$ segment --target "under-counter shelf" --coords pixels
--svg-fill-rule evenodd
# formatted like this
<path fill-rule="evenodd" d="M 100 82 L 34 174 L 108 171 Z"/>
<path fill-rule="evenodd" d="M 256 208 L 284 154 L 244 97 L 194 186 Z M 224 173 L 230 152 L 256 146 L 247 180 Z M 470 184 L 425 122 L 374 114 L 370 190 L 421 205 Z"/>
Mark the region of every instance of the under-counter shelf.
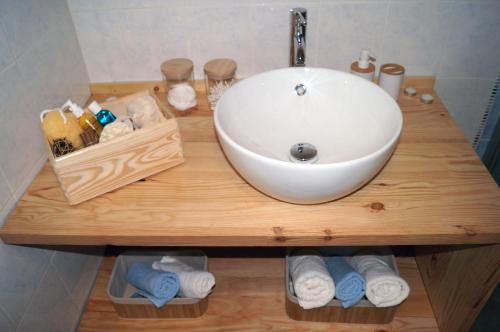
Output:
<path fill-rule="evenodd" d="M 392 323 L 384 325 L 363 324 L 359 325 L 349 324 L 305 322 L 295 321 L 288 317 L 285 310 L 284 257 L 266 258 L 209 258 L 210 269 L 216 279 L 216 286 L 209 298 L 208 310 L 201 318 L 189 320 L 134 320 L 120 319 L 106 293 L 106 286 L 113 267 L 115 257 L 106 257 L 103 263 L 80 324 L 79 332 L 136 331 L 188 331 L 192 332 L 213 331 L 292 331 L 307 332 L 332 331 L 347 332 L 400 331 L 439 332 L 438 328 L 414 258 L 410 257 L 401 257 L 397 259 L 401 275 L 409 283 L 411 290 L 409 298 L 399 307 Z"/>

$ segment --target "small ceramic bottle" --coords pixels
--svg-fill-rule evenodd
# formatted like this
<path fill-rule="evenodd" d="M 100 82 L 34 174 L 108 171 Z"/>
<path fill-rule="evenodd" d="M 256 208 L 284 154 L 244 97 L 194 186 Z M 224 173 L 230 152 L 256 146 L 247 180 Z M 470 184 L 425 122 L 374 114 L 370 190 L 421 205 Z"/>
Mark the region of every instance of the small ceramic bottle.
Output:
<path fill-rule="evenodd" d="M 398 64 L 389 63 L 381 66 L 380 69 L 379 86 L 387 92 L 392 96 L 395 101 L 399 98 L 400 91 L 404 76 L 405 71 L 404 67 Z"/>
<path fill-rule="evenodd" d="M 369 50 L 363 49 L 360 54 L 359 60 L 351 64 L 351 73 L 355 75 L 366 79 L 370 81 L 373 81 L 375 70 L 375 65 L 370 61 L 375 61 L 375 58 L 371 55 Z"/>

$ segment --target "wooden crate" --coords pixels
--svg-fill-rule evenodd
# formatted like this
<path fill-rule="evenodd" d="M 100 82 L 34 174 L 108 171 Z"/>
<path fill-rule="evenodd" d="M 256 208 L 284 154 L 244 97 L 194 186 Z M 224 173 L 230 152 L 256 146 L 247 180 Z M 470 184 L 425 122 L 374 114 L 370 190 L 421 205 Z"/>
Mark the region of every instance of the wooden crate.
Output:
<path fill-rule="evenodd" d="M 174 116 L 164 104 L 159 101 L 157 97 L 146 90 L 111 101 L 101 103 L 102 108 L 109 110 L 117 116 L 127 115 L 126 105 L 135 98 L 148 95 L 153 97 L 165 117 L 165 121 L 146 128 L 141 128 L 129 134 L 104 143 L 91 146 L 60 157 L 54 158 L 47 140 L 47 144 L 49 159 L 66 198 L 70 205 L 77 204 L 167 169 L 180 164 L 184 161 L 181 139 L 177 122 Z"/>
<path fill-rule="evenodd" d="M 367 300 L 363 299 L 356 305 L 347 309 L 342 307 L 340 301 L 335 299 L 325 306 L 311 309 L 304 309 L 300 307 L 298 300 L 293 292 L 289 269 L 288 258 L 287 256 L 285 269 L 286 277 L 286 295 L 285 304 L 287 315 L 291 318 L 298 321 L 330 322 L 341 323 L 364 324 L 387 324 L 392 321 L 396 313 L 398 306 L 388 307 L 376 307 Z M 394 256 L 392 256 L 392 264 L 396 271 L 398 271 Z"/>
<path fill-rule="evenodd" d="M 172 250 L 156 252 L 129 252 L 117 257 L 113 270 L 108 283 L 107 294 L 119 316 L 123 318 L 136 319 L 179 319 L 196 318 L 202 316 L 206 311 L 208 307 L 208 297 L 203 299 L 181 298 L 175 298 L 161 308 L 156 308 L 148 299 L 131 297 L 137 290 L 127 282 L 127 272 L 130 266 L 136 262 L 146 262 L 151 264 L 155 261 L 160 260 L 162 256 L 166 255 L 175 257 L 186 264 L 198 270 L 208 270 L 208 265 L 207 256 L 202 252 L 198 250 L 186 250 Z"/>

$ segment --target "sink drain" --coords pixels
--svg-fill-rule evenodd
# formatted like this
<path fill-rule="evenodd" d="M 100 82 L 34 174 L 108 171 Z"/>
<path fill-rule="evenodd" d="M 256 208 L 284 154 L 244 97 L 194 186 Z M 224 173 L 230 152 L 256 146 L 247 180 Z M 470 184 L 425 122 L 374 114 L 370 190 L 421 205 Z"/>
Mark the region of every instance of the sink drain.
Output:
<path fill-rule="evenodd" d="M 314 163 L 317 159 L 317 150 L 315 146 L 309 143 L 296 143 L 291 147 L 290 152 L 290 160 L 294 162 L 307 163 Z"/>

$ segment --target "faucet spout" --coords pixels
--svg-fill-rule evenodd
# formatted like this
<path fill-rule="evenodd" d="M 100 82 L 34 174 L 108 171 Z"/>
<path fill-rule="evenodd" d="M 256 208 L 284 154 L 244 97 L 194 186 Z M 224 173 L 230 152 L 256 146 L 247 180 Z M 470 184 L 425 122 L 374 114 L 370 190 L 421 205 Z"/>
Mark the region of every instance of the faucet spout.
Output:
<path fill-rule="evenodd" d="M 290 66 L 294 67 L 299 66 L 305 66 L 306 44 L 306 37 L 307 15 L 307 10 L 304 8 L 294 8 L 290 10 L 291 16 L 291 33 L 290 56 Z"/>

